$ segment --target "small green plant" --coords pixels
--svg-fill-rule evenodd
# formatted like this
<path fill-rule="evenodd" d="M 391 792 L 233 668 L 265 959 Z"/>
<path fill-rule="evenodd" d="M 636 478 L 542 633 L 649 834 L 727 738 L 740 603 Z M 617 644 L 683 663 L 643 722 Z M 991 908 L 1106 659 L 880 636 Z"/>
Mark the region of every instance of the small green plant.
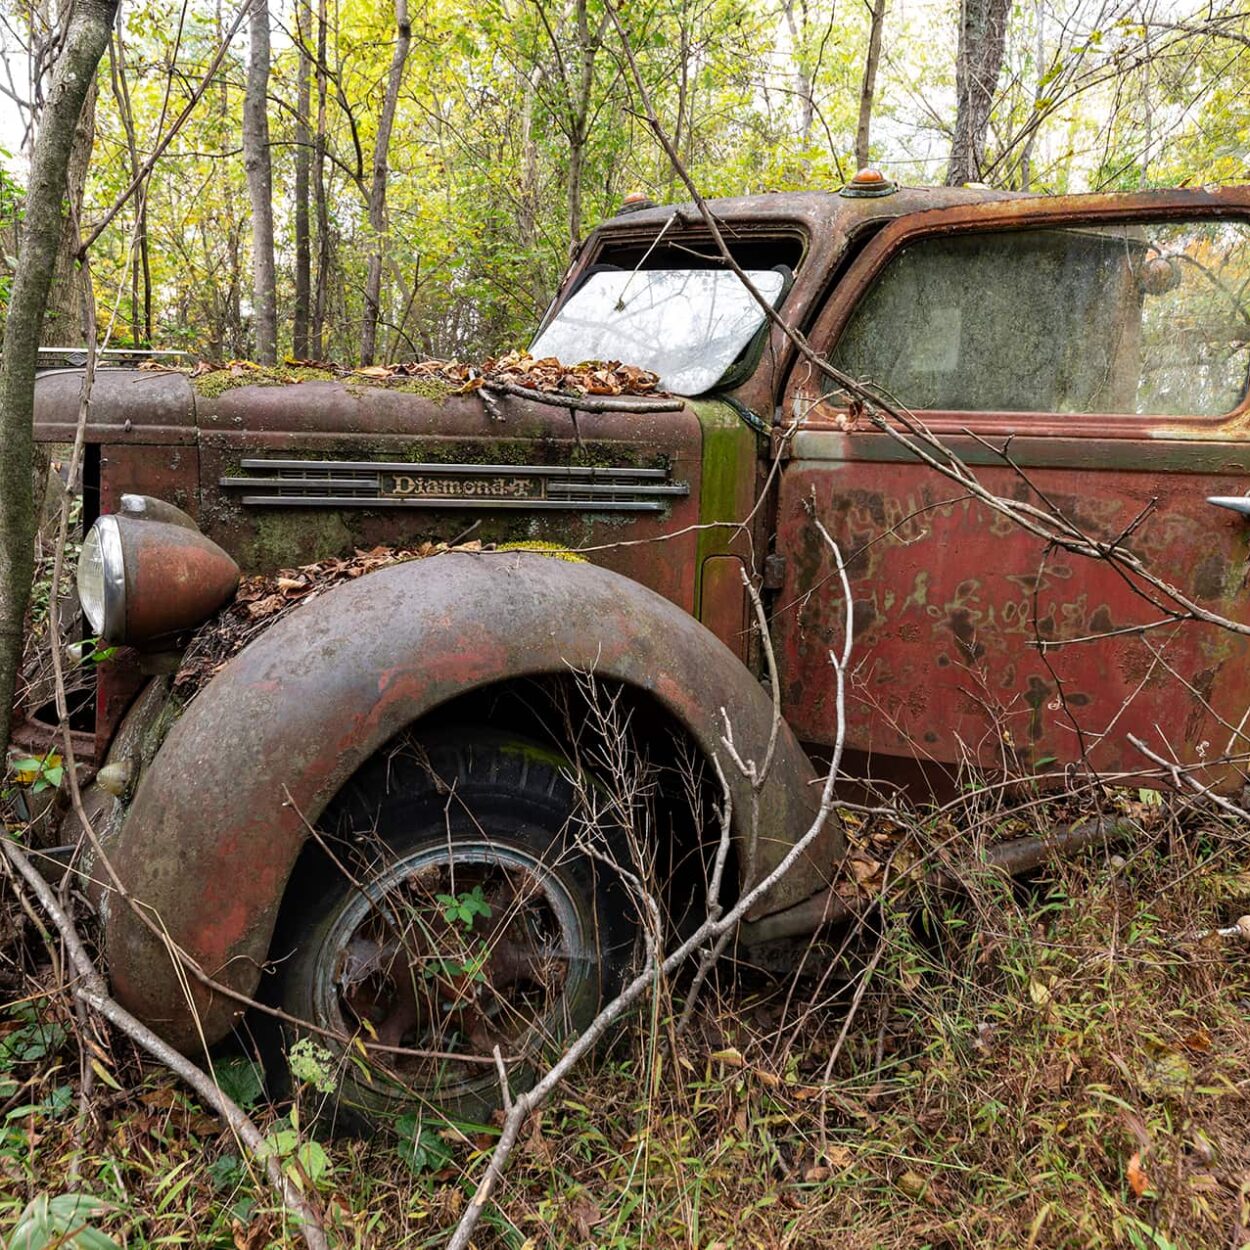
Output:
<path fill-rule="evenodd" d="M 80 660 L 84 663 L 93 663 L 98 664 L 106 662 L 114 658 L 121 649 L 117 646 L 101 646 L 100 638 L 93 638 L 84 641 L 83 646 L 84 650 Z"/>
<path fill-rule="evenodd" d="M 471 891 L 457 895 L 439 894 L 435 896 L 435 901 L 443 910 L 443 916 L 447 924 L 461 922 L 467 930 L 472 929 L 478 915 L 487 920 L 492 914 L 492 909 L 485 899 L 482 886 L 478 884 Z"/>
<path fill-rule="evenodd" d="M 259 1065 L 248 1056 L 236 1056 L 215 1062 L 212 1067 L 213 1075 L 223 1093 L 242 1108 L 252 1108 L 262 1101 L 264 1096 L 263 1079 Z"/>
<path fill-rule="evenodd" d="M 53 751 L 41 756 L 20 757 L 11 762 L 10 770 L 15 781 L 35 793 L 58 788 L 62 783 L 64 776 L 64 764 L 61 756 Z"/>
<path fill-rule="evenodd" d="M 18 1063 L 33 1063 L 45 1060 L 59 1051 L 67 1041 L 67 1030 L 59 1022 L 41 1020 L 32 1004 L 24 1003 L 9 1008 L 4 1014 L 11 1020 L 19 1020 L 20 1024 L 0 1038 L 0 1074 L 7 1073 Z"/>
<path fill-rule="evenodd" d="M 85 1193 L 68 1193 L 51 1196 L 45 1193 L 36 1197 L 23 1211 L 8 1243 L 9 1250 L 51 1250 L 55 1247 L 61 1250 L 117 1250 L 117 1242 L 91 1225 L 91 1221 L 113 1209 L 110 1204 Z"/>
<path fill-rule="evenodd" d="M 301 1037 L 291 1047 L 288 1053 L 288 1063 L 291 1074 L 297 1081 L 311 1086 L 320 1093 L 329 1094 L 335 1090 L 334 1058 L 330 1051 L 310 1037 Z"/>
<path fill-rule="evenodd" d="M 485 943 L 479 942 L 471 953 L 467 951 L 463 959 L 441 958 L 427 959 L 422 965 L 421 974 L 426 980 L 440 977 L 451 980 L 465 978 L 478 983 L 486 983 L 485 968 L 490 959 L 491 952 Z"/>
<path fill-rule="evenodd" d="M 276 1122 L 274 1129 L 266 1135 L 260 1155 L 261 1159 L 271 1154 L 277 1157 L 294 1183 L 302 1189 L 306 1181 L 314 1187 L 328 1179 L 333 1171 L 333 1165 L 328 1154 L 319 1142 L 302 1139 L 297 1123 L 284 1119 Z"/>
<path fill-rule="evenodd" d="M 450 1163 L 452 1152 L 448 1144 L 419 1116 L 411 1114 L 399 1117 L 395 1124 L 397 1139 L 396 1152 L 415 1176 L 438 1171 Z"/>

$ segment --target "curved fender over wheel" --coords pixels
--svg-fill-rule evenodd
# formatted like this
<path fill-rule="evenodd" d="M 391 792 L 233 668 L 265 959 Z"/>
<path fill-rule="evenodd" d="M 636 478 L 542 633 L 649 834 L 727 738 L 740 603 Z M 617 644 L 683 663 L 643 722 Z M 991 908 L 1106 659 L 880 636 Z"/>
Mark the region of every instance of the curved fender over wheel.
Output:
<path fill-rule="evenodd" d="M 190 704 L 144 775 L 125 823 L 109 849 L 110 861 L 134 902 L 157 922 L 145 925 L 131 904 L 106 888 L 99 900 L 114 991 L 125 1005 L 184 1050 L 220 1039 L 240 1013 L 238 1002 L 212 992 L 178 968 L 157 928 L 218 981 L 246 995 L 257 986 L 287 881 L 310 828 L 348 777 L 400 730 L 465 691 L 512 678 L 581 669 L 646 691 L 682 723 L 707 756 L 719 756 L 733 792 L 735 837 L 745 837 L 751 791 L 720 742 L 725 709 L 740 756 L 762 761 L 771 728 L 772 704 L 757 680 L 723 644 L 685 612 L 648 589 L 609 570 L 528 553 L 453 553 L 376 572 L 325 594 L 282 619 L 232 660 Z M 814 768 L 788 728 L 782 724 L 773 768 L 760 794 L 758 864 L 766 872 L 808 827 L 819 804 Z M 831 821 L 810 854 L 755 914 L 788 907 L 821 887 L 842 850 L 841 830 Z"/>

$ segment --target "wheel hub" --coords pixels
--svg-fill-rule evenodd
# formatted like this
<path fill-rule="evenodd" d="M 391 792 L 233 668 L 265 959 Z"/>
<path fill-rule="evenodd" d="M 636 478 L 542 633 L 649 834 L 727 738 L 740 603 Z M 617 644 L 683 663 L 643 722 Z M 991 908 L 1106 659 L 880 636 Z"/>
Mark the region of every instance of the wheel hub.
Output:
<path fill-rule="evenodd" d="M 385 1065 L 408 1084 L 432 1087 L 484 1079 L 482 1060 L 498 1050 L 506 1058 L 527 1054 L 552 1038 L 570 994 L 586 975 L 586 936 L 579 912 L 562 880 L 525 849 L 482 841 L 427 847 L 378 870 L 352 894 L 329 935 L 331 958 L 320 963 L 327 974 L 318 987 L 320 1006 L 365 1044 L 439 1052 L 441 1059 L 384 1054 Z M 485 1079 L 498 1080 L 492 1067 Z"/>

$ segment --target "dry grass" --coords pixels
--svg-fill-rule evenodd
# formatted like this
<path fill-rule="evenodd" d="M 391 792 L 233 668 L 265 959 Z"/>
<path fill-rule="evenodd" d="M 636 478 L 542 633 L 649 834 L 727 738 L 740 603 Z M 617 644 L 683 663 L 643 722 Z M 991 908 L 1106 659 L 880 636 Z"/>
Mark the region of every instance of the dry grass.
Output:
<path fill-rule="evenodd" d="M 1250 1076 L 1250 962 L 1235 940 L 1193 936 L 1250 911 L 1250 857 L 1239 835 L 1189 819 L 1162 823 L 1120 862 L 1100 853 L 1022 889 L 993 879 L 975 883 L 968 896 L 911 900 L 861 932 L 834 969 L 826 950 L 806 964 L 827 974 L 784 980 L 727 968 L 701 1005 L 693 1030 L 670 1048 L 671 997 L 657 997 L 610 1053 L 532 1123 L 476 1244 L 482 1247 L 844 1247 L 848 1250 L 996 1247 L 1114 1247 L 1208 1250 L 1250 1245 Z M 252 1247 L 289 1243 L 260 1178 L 248 1174 L 237 1145 L 162 1072 L 146 1067 L 126 1048 L 95 1044 L 96 1092 L 72 1181 L 81 1047 L 32 922 L 9 914 L 2 991 L 19 1002 L 0 1013 L 0 1228 L 36 1195 L 86 1189 L 114 1206 L 96 1222 L 122 1246 Z M 402 1151 L 384 1141 L 313 1142 L 275 1108 L 258 1110 L 273 1142 L 318 1194 L 344 1246 L 437 1246 L 442 1244 L 495 1138 L 492 1126 L 419 1126 Z M 829 1085 L 821 1080 L 855 989 L 873 971 Z M 247 1071 L 221 1060 L 236 1093 L 247 1095 Z"/>

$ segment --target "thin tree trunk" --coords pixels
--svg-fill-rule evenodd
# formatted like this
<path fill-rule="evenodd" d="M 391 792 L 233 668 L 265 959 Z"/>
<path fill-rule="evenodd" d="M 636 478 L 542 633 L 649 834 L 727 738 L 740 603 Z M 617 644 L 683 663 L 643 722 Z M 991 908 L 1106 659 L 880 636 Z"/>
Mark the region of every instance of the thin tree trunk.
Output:
<path fill-rule="evenodd" d="M 809 145 L 814 117 L 814 84 L 811 73 L 805 63 L 808 26 L 808 11 L 806 3 L 802 4 L 803 15 L 801 25 L 796 22 L 794 10 L 795 0 L 787 0 L 784 11 L 791 42 L 791 52 L 795 67 L 795 89 L 800 101 L 800 145 L 805 151 Z M 805 168 L 811 162 L 804 158 Z"/>
<path fill-rule="evenodd" d="M 568 196 L 568 219 L 570 255 L 575 254 L 580 245 L 582 229 L 582 186 L 589 131 L 590 108 L 593 89 L 595 61 L 608 20 L 606 14 L 595 33 L 590 31 L 587 0 L 577 0 L 576 14 L 579 66 L 576 97 L 571 101 L 569 135 Z"/>
<path fill-rule="evenodd" d="M 218 358 L 227 356 L 239 359 L 247 354 L 242 327 L 242 274 L 240 226 L 234 210 L 235 199 L 230 164 L 222 161 L 217 169 L 221 176 L 223 214 L 226 224 L 225 249 L 229 264 L 225 295 L 221 304 L 215 336 L 215 354 Z M 222 135 L 230 132 L 229 75 L 223 72 L 219 76 L 218 116 Z M 219 47 L 225 35 L 221 0 L 216 1 L 216 35 Z M 205 248 L 209 246 L 206 235 Z"/>
<path fill-rule="evenodd" d="M 1034 70 L 1036 79 L 1033 104 L 1034 120 L 1040 117 L 1045 86 L 1044 81 L 1046 73 L 1045 58 L 1045 12 L 1042 0 L 1035 0 L 1035 25 Z M 1032 158 L 1039 127 L 1034 123 L 1025 142 L 1020 162 L 1020 190 L 1030 191 L 1033 175 Z"/>
<path fill-rule="evenodd" d="M 368 262 L 361 341 L 360 358 L 362 364 L 369 365 L 374 361 L 377 328 L 379 317 L 387 224 L 386 207 L 386 187 L 389 170 L 389 148 L 402 78 L 411 40 L 411 33 L 406 0 L 396 0 L 395 7 L 397 36 L 389 72 L 386 91 L 379 120 L 373 160 L 372 180 L 368 203 L 373 246 Z"/>
<path fill-rule="evenodd" d="M 295 128 L 294 181 L 294 220 L 295 254 L 293 336 L 293 354 L 298 360 L 309 357 L 309 329 L 311 274 L 311 249 L 309 207 L 309 189 L 311 164 L 310 87 L 310 61 L 305 51 L 312 29 L 311 7 L 307 0 L 297 0 L 295 11 L 298 49 L 298 86 Z"/>
<path fill-rule="evenodd" d="M 84 195 L 87 172 L 94 140 L 97 88 L 94 76 L 88 87 L 82 109 L 75 126 L 64 191 L 65 201 L 71 208 L 62 218 L 61 231 L 54 273 L 44 314 L 40 342 L 42 346 L 75 346 L 82 340 L 81 315 L 84 275 L 76 259 L 80 247 L 79 222 Z"/>
<path fill-rule="evenodd" d="M 118 10 L 116 0 L 76 0 L 34 145 L 16 270 L 13 281 L 0 361 L 0 475 L 0 757 L 8 746 L 16 674 L 20 657 L 25 612 L 31 586 L 35 519 L 32 487 L 34 383 L 39 337 L 62 236 L 62 208 L 79 121 Z"/>
<path fill-rule="evenodd" d="M 962 0 L 956 68 L 957 111 L 946 184 L 956 186 L 980 180 L 991 108 L 1003 62 L 1010 0 Z"/>
<path fill-rule="evenodd" d="M 131 286 L 131 312 L 132 342 L 134 346 L 152 346 L 151 278 L 146 185 L 136 195 L 136 250 L 132 259 Z M 138 177 L 141 169 L 133 113 L 126 75 L 125 48 L 120 24 L 109 47 L 109 56 L 112 87 L 118 113 L 125 135 L 132 179 Z"/>
<path fill-rule="evenodd" d="M 325 172 L 326 159 L 327 47 L 327 0 L 318 0 L 318 14 L 316 82 L 317 98 L 317 124 L 313 155 L 313 184 L 318 240 L 318 252 L 310 344 L 312 356 L 319 360 L 325 357 L 325 322 L 328 273 L 330 256 L 328 211 Z"/>
<path fill-rule="evenodd" d="M 544 73 L 542 65 L 535 65 L 527 77 L 521 117 L 522 131 L 522 181 L 520 210 L 518 216 L 519 234 L 523 245 L 527 250 L 536 248 L 538 241 L 539 190 L 538 183 L 538 147 L 534 133 L 534 115 L 538 100 L 538 89 L 543 80 Z"/>
<path fill-rule="evenodd" d="M 250 21 L 250 53 L 243 112 L 243 147 L 252 216 L 253 312 L 256 362 L 263 364 L 276 364 L 276 308 L 271 160 L 267 114 L 267 95 L 270 70 L 269 0 L 253 0 Z"/>
<path fill-rule="evenodd" d="M 870 164 L 870 140 L 871 122 L 887 0 L 873 0 L 868 48 L 861 88 L 855 147 L 857 168 L 863 169 Z"/>

